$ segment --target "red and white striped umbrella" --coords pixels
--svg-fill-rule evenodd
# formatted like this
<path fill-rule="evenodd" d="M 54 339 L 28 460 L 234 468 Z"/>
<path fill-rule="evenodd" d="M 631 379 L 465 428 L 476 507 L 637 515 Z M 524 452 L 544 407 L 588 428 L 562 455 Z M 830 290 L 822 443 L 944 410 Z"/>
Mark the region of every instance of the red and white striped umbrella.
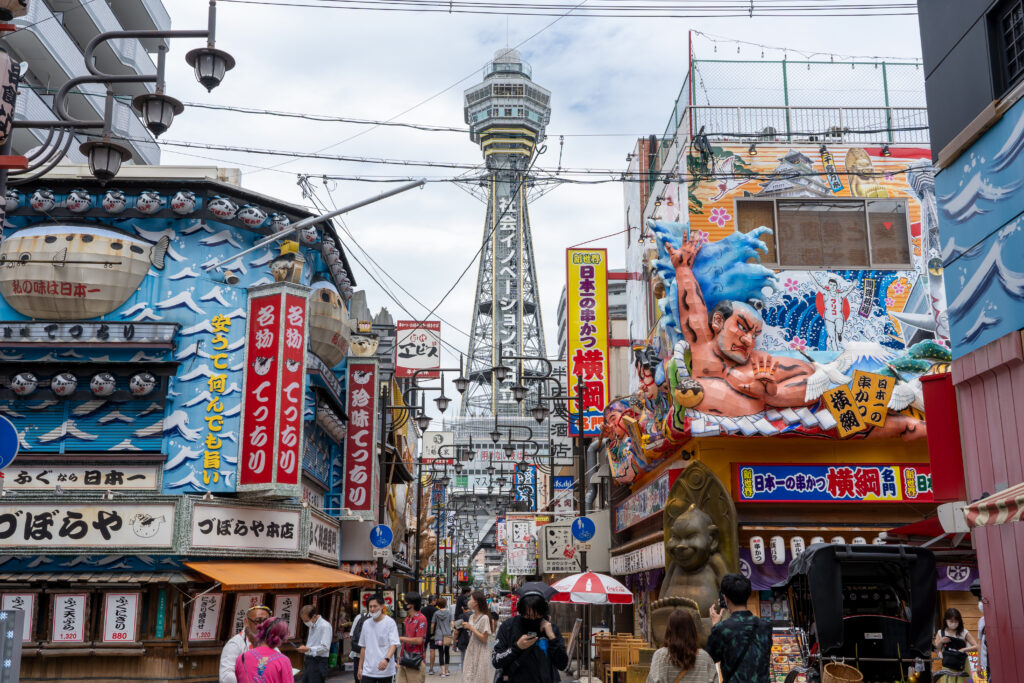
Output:
<path fill-rule="evenodd" d="M 617 580 L 609 576 L 592 572 L 587 572 L 569 576 L 556 582 L 551 586 L 557 593 L 549 600 L 553 602 L 565 602 L 581 604 L 633 604 L 633 595 L 630 590 Z"/>

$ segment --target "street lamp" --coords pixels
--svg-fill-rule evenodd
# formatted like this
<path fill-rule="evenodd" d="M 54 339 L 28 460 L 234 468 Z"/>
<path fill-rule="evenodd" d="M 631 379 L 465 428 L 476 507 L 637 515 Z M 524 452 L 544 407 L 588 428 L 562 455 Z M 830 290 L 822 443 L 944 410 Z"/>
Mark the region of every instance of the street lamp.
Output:
<path fill-rule="evenodd" d="M 531 409 L 532 416 L 540 425 L 548 417 L 550 410 L 545 404 L 538 404 Z"/>
<path fill-rule="evenodd" d="M 80 152 L 87 156 L 90 173 L 101 182 L 106 182 L 116 176 L 124 162 L 132 159 L 132 153 L 130 149 L 111 140 L 108 133 L 103 138 L 87 141 L 80 146 Z"/>
<path fill-rule="evenodd" d="M 431 422 L 431 418 L 425 414 L 421 414 L 417 416 L 416 415 L 415 420 L 421 432 L 427 431 L 429 428 Z"/>
<path fill-rule="evenodd" d="M 513 385 L 511 389 L 513 397 L 516 402 L 521 403 L 525 399 L 528 392 L 528 388 L 517 382 L 517 384 Z"/>
<path fill-rule="evenodd" d="M 434 399 L 436 405 L 439 411 L 443 414 L 449 406 L 450 400 L 444 393 L 444 376 L 442 373 L 441 378 L 441 391 L 440 395 Z"/>
<path fill-rule="evenodd" d="M 146 127 L 157 137 L 166 131 L 170 126 L 175 116 L 181 114 L 184 110 L 183 104 L 176 99 L 160 92 L 140 95 L 133 99 L 132 106 L 141 116 Z"/>
<path fill-rule="evenodd" d="M 210 92 L 222 82 L 226 72 L 235 67 L 235 59 L 228 53 L 210 46 L 203 48 L 196 48 L 186 54 L 186 61 L 194 70 L 197 81 Z"/>

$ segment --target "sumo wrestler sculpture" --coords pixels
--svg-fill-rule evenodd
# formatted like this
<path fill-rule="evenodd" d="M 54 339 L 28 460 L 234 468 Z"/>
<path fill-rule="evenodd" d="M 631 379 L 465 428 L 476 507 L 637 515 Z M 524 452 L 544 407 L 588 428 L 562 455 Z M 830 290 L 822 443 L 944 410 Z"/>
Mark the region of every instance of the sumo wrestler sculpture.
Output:
<path fill-rule="evenodd" d="M 689 464 L 679 476 L 670 491 L 663 515 L 666 559 L 666 572 L 658 599 L 652 603 L 652 626 L 659 643 L 671 612 L 680 607 L 694 612 L 703 641 L 709 630 L 709 608 L 718 601 L 720 582 L 723 576 L 738 567 L 738 552 L 735 508 L 725 487 L 706 465 L 695 460 Z"/>

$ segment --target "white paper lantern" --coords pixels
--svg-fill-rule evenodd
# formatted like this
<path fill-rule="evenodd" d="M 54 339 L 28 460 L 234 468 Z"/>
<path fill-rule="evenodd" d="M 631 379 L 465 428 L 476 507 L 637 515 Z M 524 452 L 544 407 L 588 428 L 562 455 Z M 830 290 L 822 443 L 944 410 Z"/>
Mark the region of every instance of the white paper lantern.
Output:
<path fill-rule="evenodd" d="M 803 538 L 799 536 L 793 536 L 790 541 L 790 551 L 793 558 L 799 557 L 805 549 L 805 542 Z"/>
<path fill-rule="evenodd" d="M 785 564 L 786 554 L 786 548 L 784 539 L 780 536 L 774 536 L 770 538 L 769 545 L 772 562 L 777 565 Z"/>
<path fill-rule="evenodd" d="M 129 389 L 131 394 L 136 397 L 141 397 L 149 395 L 156 387 L 157 381 L 153 375 L 147 372 L 143 372 L 132 376 L 129 381 Z"/>
<path fill-rule="evenodd" d="M 835 536 L 831 539 L 830 543 L 835 544 L 842 545 L 846 544 L 845 538 L 841 536 Z"/>
<path fill-rule="evenodd" d="M 72 373 L 64 372 L 54 376 L 51 381 L 51 389 L 55 395 L 62 398 L 67 397 L 74 393 L 77 387 L 77 378 Z"/>
<path fill-rule="evenodd" d="M 38 386 L 38 380 L 36 376 L 29 372 L 23 372 L 15 375 L 11 381 L 10 386 L 12 391 L 19 396 L 28 396 L 35 392 Z"/>
<path fill-rule="evenodd" d="M 820 536 L 814 536 L 811 540 L 811 545 L 825 543 L 825 541 L 824 537 Z"/>
<path fill-rule="evenodd" d="M 866 539 L 863 537 L 859 536 L 852 538 L 852 544 L 855 545 L 866 545 L 867 543 Z"/>
<path fill-rule="evenodd" d="M 758 565 L 763 565 L 766 559 L 765 550 L 765 546 L 763 538 L 759 536 L 753 536 L 750 540 L 750 546 L 751 558 L 754 563 Z"/>
<path fill-rule="evenodd" d="M 886 543 L 886 539 L 880 534 L 873 539 L 872 544 L 879 545 L 885 545 Z"/>
<path fill-rule="evenodd" d="M 116 380 L 112 373 L 106 372 L 101 372 L 92 377 L 90 383 L 90 388 L 93 394 L 99 397 L 106 397 L 112 395 L 116 387 Z"/>

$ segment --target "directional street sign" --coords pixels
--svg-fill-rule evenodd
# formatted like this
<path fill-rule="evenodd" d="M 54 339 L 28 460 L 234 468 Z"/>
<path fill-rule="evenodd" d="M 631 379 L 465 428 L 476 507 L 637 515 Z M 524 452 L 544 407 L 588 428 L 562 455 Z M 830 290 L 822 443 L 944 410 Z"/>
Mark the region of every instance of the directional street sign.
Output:
<path fill-rule="evenodd" d="M 392 544 L 394 537 L 393 532 L 389 526 L 385 525 L 375 525 L 370 532 L 370 541 L 374 548 L 379 549 L 383 549 L 387 548 Z"/>

